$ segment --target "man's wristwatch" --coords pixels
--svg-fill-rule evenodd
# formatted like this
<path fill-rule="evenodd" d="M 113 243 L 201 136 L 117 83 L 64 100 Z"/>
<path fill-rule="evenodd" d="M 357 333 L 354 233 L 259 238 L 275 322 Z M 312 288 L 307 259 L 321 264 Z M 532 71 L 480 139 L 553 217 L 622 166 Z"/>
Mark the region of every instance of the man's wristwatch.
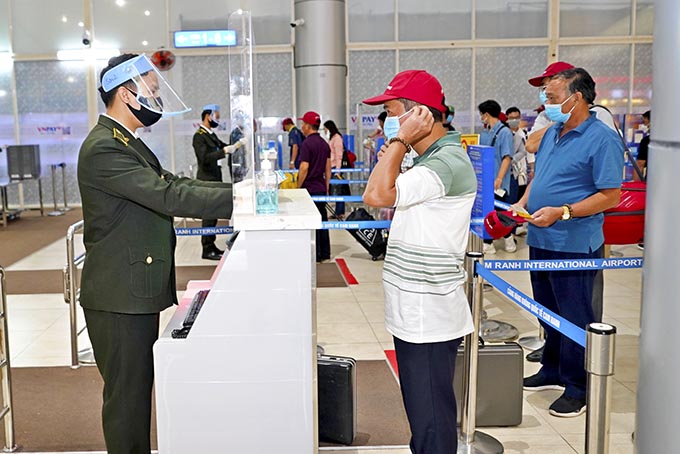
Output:
<path fill-rule="evenodd" d="M 563 212 L 562 217 L 561 215 L 561 220 L 566 221 L 571 220 L 573 217 L 573 209 L 571 205 L 570 204 L 566 204 L 562 206 Z"/>

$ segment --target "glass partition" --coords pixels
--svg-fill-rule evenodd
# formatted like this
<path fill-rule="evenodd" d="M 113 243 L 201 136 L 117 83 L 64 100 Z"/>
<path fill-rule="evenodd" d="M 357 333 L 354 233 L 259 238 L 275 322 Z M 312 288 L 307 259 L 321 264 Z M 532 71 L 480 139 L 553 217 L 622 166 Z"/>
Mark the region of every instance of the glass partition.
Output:
<path fill-rule="evenodd" d="M 250 11 L 237 10 L 229 16 L 229 29 L 236 30 L 237 46 L 229 48 L 229 84 L 231 125 L 230 144 L 241 140 L 242 146 L 232 154 L 232 170 L 234 181 L 234 212 L 244 214 L 255 214 L 255 190 L 253 182 L 257 150 L 254 136 L 257 126 L 254 120 L 253 103 L 252 51 L 254 44 L 252 35 Z"/>

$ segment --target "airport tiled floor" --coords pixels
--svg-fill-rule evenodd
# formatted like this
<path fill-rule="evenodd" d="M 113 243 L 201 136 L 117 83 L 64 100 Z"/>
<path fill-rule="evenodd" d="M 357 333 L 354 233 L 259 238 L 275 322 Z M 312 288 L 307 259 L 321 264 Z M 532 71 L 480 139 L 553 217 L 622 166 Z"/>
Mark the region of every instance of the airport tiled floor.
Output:
<path fill-rule="evenodd" d="M 318 340 L 328 353 L 369 360 L 384 359 L 384 350 L 393 348 L 391 337 L 383 327 L 383 295 L 381 281 L 382 261 L 374 262 L 346 231 L 331 231 L 332 257 L 343 257 L 360 284 L 344 288 L 321 288 L 317 292 Z M 641 269 L 605 271 L 605 321 L 617 327 L 615 375 L 612 384 L 610 454 L 633 454 L 632 435 L 635 418 L 635 397 L 638 373 L 638 345 L 641 292 Z M 8 309 L 11 361 L 13 367 L 70 365 L 69 322 L 68 307 L 60 294 L 42 295 L 8 295 Z M 570 419 L 561 419 L 549 415 L 547 408 L 559 395 L 559 391 L 529 392 L 524 391 L 523 423 L 517 427 L 479 429 L 502 442 L 506 453 L 536 454 L 571 454 L 584 452 L 585 415 Z M 521 336 L 537 334 L 537 323 L 533 317 L 492 290 L 485 292 L 485 308 L 489 318 L 508 322 L 517 327 Z M 65 263 L 65 241 L 59 241 L 7 268 L 8 270 L 61 269 Z M 180 237 L 176 256 L 178 265 L 201 265 L 199 239 Z M 407 446 L 363 449 L 321 450 L 330 454 L 409 454 Z M 531 296 L 528 272 L 505 272 L 498 275 Z M 487 259 L 527 259 L 528 251 L 523 238 L 518 238 L 518 251 L 514 254 L 505 253 L 499 241 L 496 254 Z M 613 250 L 626 256 L 640 256 L 641 252 L 634 246 L 615 246 Z M 525 374 L 532 374 L 538 369 L 537 365 L 525 361 Z M 173 314 L 171 308 L 162 315 L 165 322 Z M 81 336 L 80 348 L 87 346 L 86 336 Z"/>

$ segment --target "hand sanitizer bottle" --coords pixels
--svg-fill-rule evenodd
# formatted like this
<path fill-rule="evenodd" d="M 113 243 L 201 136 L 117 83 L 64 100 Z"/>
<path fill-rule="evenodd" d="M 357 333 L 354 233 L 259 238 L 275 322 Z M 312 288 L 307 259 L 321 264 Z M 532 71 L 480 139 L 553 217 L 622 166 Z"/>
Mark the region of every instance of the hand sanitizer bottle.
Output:
<path fill-rule="evenodd" d="M 272 168 L 271 160 L 266 159 L 261 160 L 261 170 L 256 173 L 255 181 L 256 185 L 256 214 L 276 214 L 278 211 L 278 184 L 276 175 Z"/>

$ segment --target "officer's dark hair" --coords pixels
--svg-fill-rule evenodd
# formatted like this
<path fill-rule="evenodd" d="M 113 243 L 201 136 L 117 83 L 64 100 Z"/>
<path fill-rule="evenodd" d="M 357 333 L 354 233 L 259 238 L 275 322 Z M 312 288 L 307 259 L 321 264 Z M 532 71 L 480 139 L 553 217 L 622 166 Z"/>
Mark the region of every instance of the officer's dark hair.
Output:
<path fill-rule="evenodd" d="M 494 100 L 487 100 L 478 105 L 478 109 L 481 114 L 488 114 L 495 118 L 499 118 L 501 111 L 501 107 L 499 103 Z"/>
<path fill-rule="evenodd" d="M 435 108 L 421 104 L 411 100 L 404 98 L 400 98 L 396 100 L 400 102 L 404 105 L 405 110 L 407 111 L 415 107 L 415 106 L 422 105 L 427 108 L 431 112 L 433 116 L 434 122 L 438 123 L 442 123 L 443 119 L 443 116 L 441 111 Z"/>
<path fill-rule="evenodd" d="M 211 115 L 213 111 L 210 109 L 206 109 L 202 111 L 201 116 L 201 121 L 205 120 L 206 116 Z"/>
<path fill-rule="evenodd" d="M 651 120 L 651 110 L 648 110 L 642 114 L 643 118 L 646 118 L 647 120 Z"/>
<path fill-rule="evenodd" d="M 127 53 L 109 59 L 107 66 L 103 68 L 100 74 L 100 85 L 99 90 L 101 99 L 107 108 L 112 106 L 114 96 L 118 88 L 122 86 L 135 89 L 136 87 L 133 81 L 129 80 L 107 92 L 105 92 L 102 86 L 103 77 L 105 73 L 122 63 L 138 56 L 138 54 Z"/>
<path fill-rule="evenodd" d="M 384 122 L 387 117 L 387 112 L 383 111 L 378 116 L 378 120 L 379 120 L 384 123 Z"/>
<path fill-rule="evenodd" d="M 565 80 L 568 84 L 568 89 L 570 94 L 573 94 L 577 92 L 581 93 L 584 99 L 589 105 L 594 103 L 596 96 L 595 88 L 596 84 L 588 72 L 582 68 L 573 68 L 561 72 L 554 76 L 553 79 L 558 79 Z"/>
<path fill-rule="evenodd" d="M 521 113 L 518 107 L 512 106 L 514 107 L 509 107 L 505 112 L 506 116 L 508 116 L 512 113 L 516 113 L 514 112 L 521 114 Z"/>

